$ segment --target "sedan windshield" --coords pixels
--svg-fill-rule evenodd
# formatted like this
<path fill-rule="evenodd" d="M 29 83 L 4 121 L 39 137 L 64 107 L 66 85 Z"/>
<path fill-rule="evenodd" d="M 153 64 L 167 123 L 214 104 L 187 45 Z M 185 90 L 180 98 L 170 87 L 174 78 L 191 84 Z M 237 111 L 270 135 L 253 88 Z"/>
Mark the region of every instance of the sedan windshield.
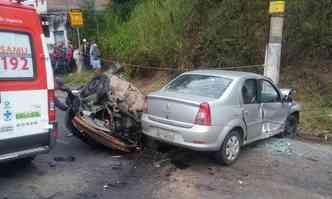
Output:
<path fill-rule="evenodd" d="M 189 74 L 187 75 L 183 75 L 174 80 L 171 84 L 167 86 L 165 90 L 168 91 L 186 94 L 200 96 L 205 97 L 218 98 L 222 96 L 222 95 L 225 91 L 232 80 L 226 78 L 214 76 L 201 75 L 193 74 Z"/>

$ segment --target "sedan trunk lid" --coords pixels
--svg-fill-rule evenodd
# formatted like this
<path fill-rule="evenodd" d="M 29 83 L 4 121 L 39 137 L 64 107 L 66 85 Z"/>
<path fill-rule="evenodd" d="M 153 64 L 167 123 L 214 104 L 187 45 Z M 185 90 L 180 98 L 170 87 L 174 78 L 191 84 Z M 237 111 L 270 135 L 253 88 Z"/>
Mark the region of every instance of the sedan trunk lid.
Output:
<path fill-rule="evenodd" d="M 180 126 L 187 126 L 184 124 L 194 124 L 195 118 L 198 112 L 200 104 L 204 102 L 208 102 L 212 98 L 187 95 L 174 92 L 161 91 L 156 93 L 150 94 L 148 97 L 148 113 L 152 118 L 159 119 L 158 122 L 170 124 L 169 121 L 173 121 L 179 124 L 183 124 Z"/>

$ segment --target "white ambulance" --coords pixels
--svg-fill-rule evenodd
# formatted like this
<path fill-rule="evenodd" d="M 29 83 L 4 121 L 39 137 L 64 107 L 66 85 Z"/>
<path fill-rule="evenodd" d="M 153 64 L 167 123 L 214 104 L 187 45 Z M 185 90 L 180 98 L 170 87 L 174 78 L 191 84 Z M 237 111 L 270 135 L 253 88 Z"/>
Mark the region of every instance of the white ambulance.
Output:
<path fill-rule="evenodd" d="M 23 158 L 31 161 L 37 154 L 46 153 L 51 149 L 57 136 L 56 121 L 56 116 L 54 104 L 54 81 L 52 69 L 49 58 L 42 31 L 40 18 L 34 9 L 8 0 L 0 0 L 0 162 Z"/>

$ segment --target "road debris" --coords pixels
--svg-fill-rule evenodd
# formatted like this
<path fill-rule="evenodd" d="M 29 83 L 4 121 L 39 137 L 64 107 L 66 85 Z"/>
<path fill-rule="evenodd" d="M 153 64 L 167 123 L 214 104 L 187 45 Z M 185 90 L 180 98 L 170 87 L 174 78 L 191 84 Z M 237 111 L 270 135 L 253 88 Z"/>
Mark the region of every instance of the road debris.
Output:
<path fill-rule="evenodd" d="M 112 166 L 111 169 L 114 170 L 121 170 L 123 168 L 119 166 Z"/>
<path fill-rule="evenodd" d="M 209 167 L 208 170 L 209 175 L 214 175 L 214 173 L 213 168 Z"/>
<path fill-rule="evenodd" d="M 109 187 L 108 184 L 105 184 L 103 187 L 104 191 L 108 190 Z"/>
<path fill-rule="evenodd" d="M 126 186 L 127 184 L 128 183 L 124 182 L 118 180 L 110 183 L 108 183 L 103 186 L 104 191 L 110 190 L 110 188 L 122 188 Z"/>
<path fill-rule="evenodd" d="M 72 133 L 68 133 L 64 136 L 68 137 L 72 137 L 74 135 Z"/>
<path fill-rule="evenodd" d="M 53 168 L 56 167 L 56 162 L 55 161 L 51 161 L 49 162 L 48 163 L 49 167 Z"/>
<path fill-rule="evenodd" d="M 176 168 L 174 167 L 170 167 L 166 169 L 165 173 L 165 177 L 169 177 L 173 174 L 172 173 L 176 171 Z"/>
<path fill-rule="evenodd" d="M 210 185 L 202 184 L 196 184 L 196 187 L 199 189 L 201 189 L 209 191 L 215 191 L 216 189 L 216 188 Z M 190 186 L 187 185 L 188 189 Z"/>
<path fill-rule="evenodd" d="M 168 165 L 171 161 L 171 159 L 169 158 L 165 158 L 167 159 L 163 159 L 158 161 L 154 163 L 154 166 L 157 168 L 159 168 L 166 165 L 167 163 Z"/>
<path fill-rule="evenodd" d="M 292 155 L 293 151 L 291 147 L 291 143 L 289 142 L 285 139 L 280 139 L 278 140 L 273 142 L 267 143 L 267 144 L 269 148 L 272 152 L 280 153 L 284 153 L 288 155 Z"/>
<path fill-rule="evenodd" d="M 69 156 L 65 157 L 59 156 L 57 156 L 52 159 L 56 162 L 73 162 L 77 159 L 73 156 Z"/>
<path fill-rule="evenodd" d="M 114 170 L 118 170 L 122 169 L 122 164 L 120 163 L 115 163 L 111 164 L 111 169 Z"/>
<path fill-rule="evenodd" d="M 319 160 L 313 157 L 306 157 L 304 158 L 313 162 L 318 162 Z"/>
<path fill-rule="evenodd" d="M 171 161 L 173 165 L 177 168 L 181 169 L 182 170 L 189 168 L 191 165 L 188 163 L 184 161 L 180 160 L 175 160 L 175 159 Z"/>
<path fill-rule="evenodd" d="M 117 155 L 116 156 L 112 156 L 112 158 L 121 158 L 123 156 Z"/>

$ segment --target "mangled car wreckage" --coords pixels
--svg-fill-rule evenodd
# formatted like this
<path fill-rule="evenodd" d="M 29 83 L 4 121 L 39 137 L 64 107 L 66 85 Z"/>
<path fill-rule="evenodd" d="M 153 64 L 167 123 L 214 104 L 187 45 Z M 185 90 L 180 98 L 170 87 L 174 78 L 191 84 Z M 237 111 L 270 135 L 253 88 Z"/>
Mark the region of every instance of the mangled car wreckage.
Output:
<path fill-rule="evenodd" d="M 140 120 L 144 102 L 144 96 L 139 90 L 130 83 L 121 79 L 114 75 L 110 76 L 103 74 L 96 76 L 84 86 L 76 90 L 71 89 L 62 85 L 58 89 L 67 93 L 66 104 L 66 116 L 65 121 L 68 129 L 77 137 L 84 142 L 90 145 L 100 145 L 100 144 L 112 149 L 124 152 L 131 152 L 137 150 L 140 144 L 140 134 L 141 124 Z"/>

